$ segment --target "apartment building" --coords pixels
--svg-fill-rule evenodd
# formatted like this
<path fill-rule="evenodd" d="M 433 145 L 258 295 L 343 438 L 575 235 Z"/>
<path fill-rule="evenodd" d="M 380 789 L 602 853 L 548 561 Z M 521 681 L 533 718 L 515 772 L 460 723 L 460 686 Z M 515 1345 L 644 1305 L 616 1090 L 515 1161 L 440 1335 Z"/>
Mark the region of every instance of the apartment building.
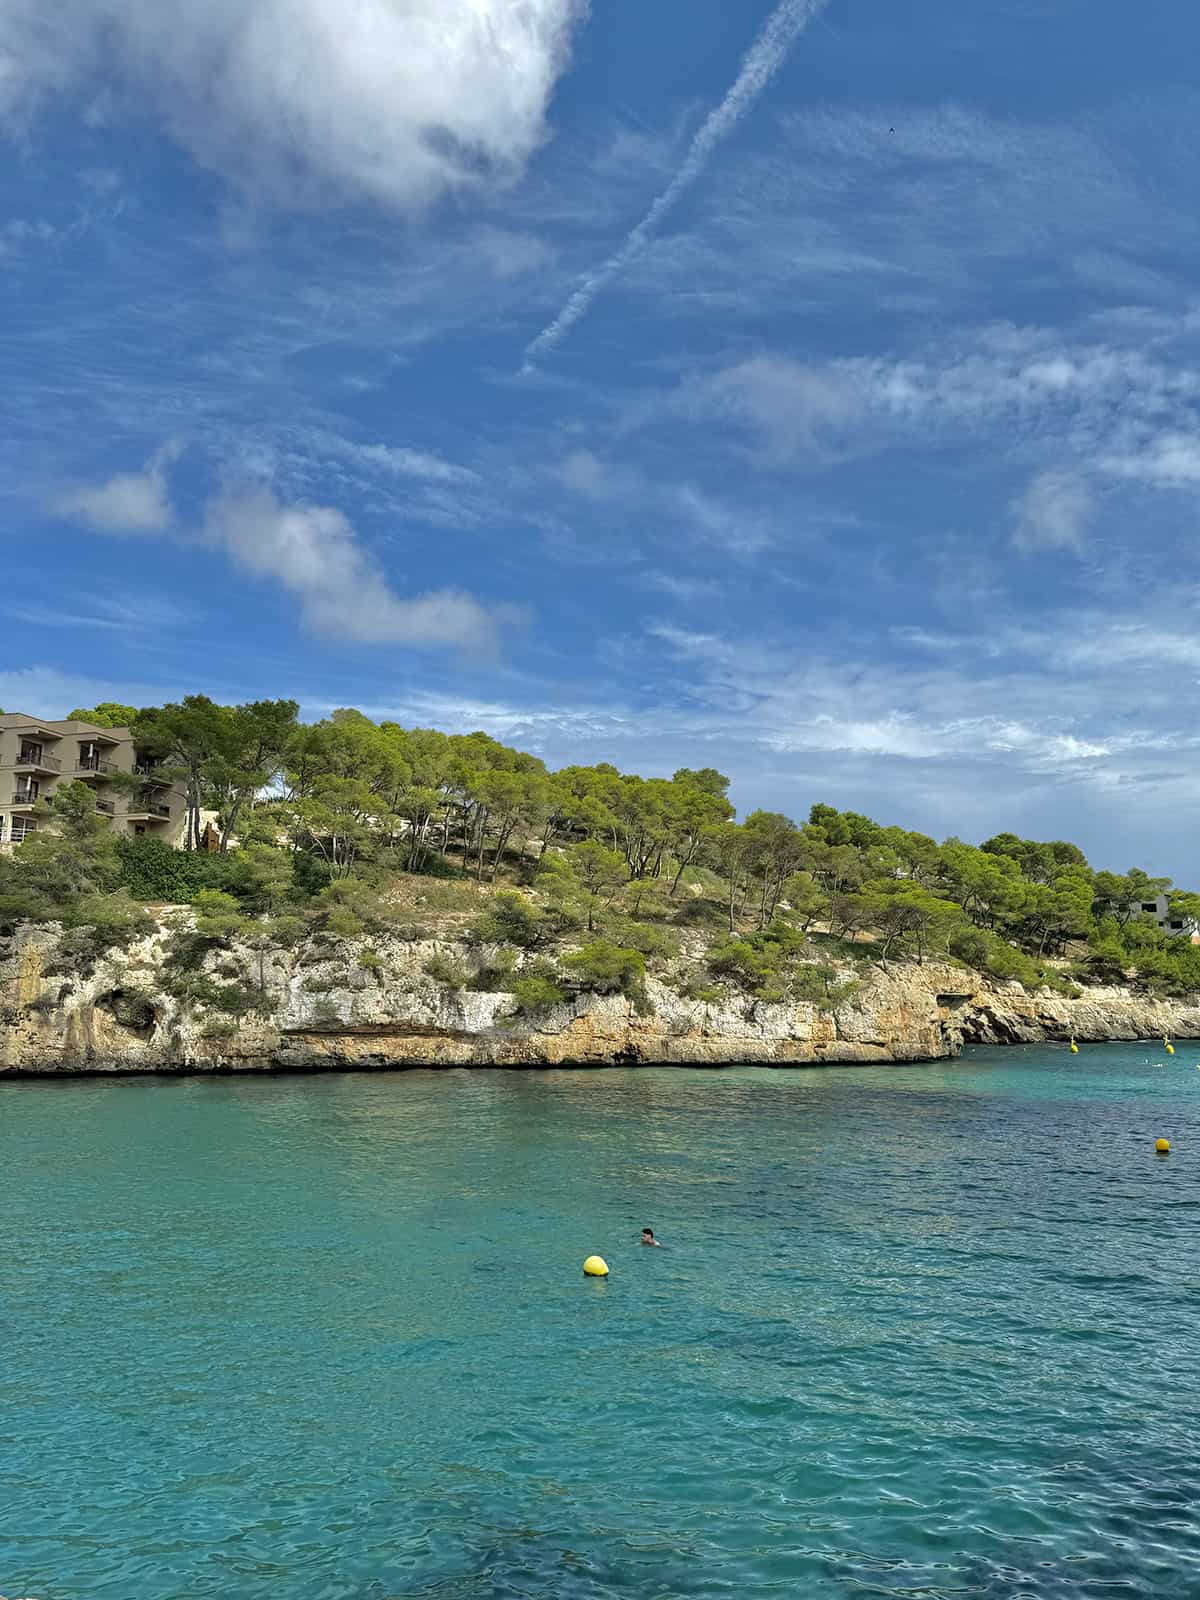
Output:
<path fill-rule="evenodd" d="M 1200 927 L 1193 918 L 1183 916 L 1171 908 L 1168 897 L 1164 892 L 1155 898 L 1130 904 L 1127 909 L 1131 912 L 1152 918 L 1162 931 L 1172 937 L 1186 936 L 1194 943 L 1200 943 Z"/>
<path fill-rule="evenodd" d="M 0 845 L 18 843 L 40 824 L 35 812 L 38 803 L 49 798 L 61 782 L 76 780 L 88 783 L 95 792 L 97 809 L 110 819 L 111 827 L 123 833 L 155 835 L 178 847 L 183 845 L 185 798 L 182 786 L 165 780 L 152 763 L 141 755 L 128 728 L 102 728 L 84 722 L 49 720 L 12 712 L 0 715 Z"/>

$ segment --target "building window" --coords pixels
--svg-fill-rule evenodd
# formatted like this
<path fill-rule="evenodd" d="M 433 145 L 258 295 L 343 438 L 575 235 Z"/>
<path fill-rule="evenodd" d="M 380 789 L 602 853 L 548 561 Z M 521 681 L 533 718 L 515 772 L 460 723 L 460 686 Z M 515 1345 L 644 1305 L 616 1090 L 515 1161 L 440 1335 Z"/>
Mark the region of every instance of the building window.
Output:
<path fill-rule="evenodd" d="M 1157 902 L 1152 902 L 1148 903 L 1142 902 L 1142 911 L 1149 913 L 1154 913 L 1158 910 Z"/>

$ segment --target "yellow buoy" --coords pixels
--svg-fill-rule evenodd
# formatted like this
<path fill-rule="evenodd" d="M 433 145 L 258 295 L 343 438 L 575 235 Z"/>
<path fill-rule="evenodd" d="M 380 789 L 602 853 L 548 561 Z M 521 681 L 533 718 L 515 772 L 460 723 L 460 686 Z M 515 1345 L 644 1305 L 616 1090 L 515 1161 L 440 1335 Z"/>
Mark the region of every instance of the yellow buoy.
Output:
<path fill-rule="evenodd" d="M 1070 1052 L 1078 1055 L 1079 1049 L 1077 1044 L 1072 1037 L 1070 1044 Z"/>
<path fill-rule="evenodd" d="M 1165 1155 L 1170 1153 L 1170 1144 L 1168 1140 L 1164 1138 L 1160 1138 L 1156 1140 L 1155 1148 L 1157 1153 Z"/>
<path fill-rule="evenodd" d="M 1170 1042 L 1168 1038 L 1164 1038 L 1164 1046 L 1168 1055 L 1173 1055 L 1175 1051 L 1173 1046 Z"/>
<path fill-rule="evenodd" d="M 609 1269 L 603 1258 L 597 1255 L 592 1255 L 584 1262 L 583 1271 L 585 1275 L 593 1277 L 608 1277 Z"/>

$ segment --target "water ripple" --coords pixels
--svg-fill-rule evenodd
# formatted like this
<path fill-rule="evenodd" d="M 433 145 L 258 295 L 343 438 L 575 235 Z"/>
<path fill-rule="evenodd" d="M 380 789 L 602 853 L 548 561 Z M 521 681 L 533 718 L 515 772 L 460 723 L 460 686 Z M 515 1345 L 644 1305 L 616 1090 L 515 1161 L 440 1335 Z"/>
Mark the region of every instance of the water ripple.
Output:
<path fill-rule="evenodd" d="M 684 1597 L 919 1597 L 923 1600 L 1192 1600 L 1200 1591 L 1200 1363 L 1198 1356 L 1200 1077 L 1146 1066 L 1144 1046 L 1083 1052 L 982 1052 L 958 1066 L 822 1072 L 427 1074 L 265 1080 L 0 1084 L 0 1155 L 5 1173 L 0 1310 L 0 1592 L 66 1600 L 680 1600 Z M 583 1280 L 579 1262 L 599 1248 L 614 1268 L 606 1283 Z M 673 1248 L 644 1252 L 635 1239 L 650 1222 Z M 1157 1161 L 1151 1143 L 1165 1131 L 1176 1153 Z"/>

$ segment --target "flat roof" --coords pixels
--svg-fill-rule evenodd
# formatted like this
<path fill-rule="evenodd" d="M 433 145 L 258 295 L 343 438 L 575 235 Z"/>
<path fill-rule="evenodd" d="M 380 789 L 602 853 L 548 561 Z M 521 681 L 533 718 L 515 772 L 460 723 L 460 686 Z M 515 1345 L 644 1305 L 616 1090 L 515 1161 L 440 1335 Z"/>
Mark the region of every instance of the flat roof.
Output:
<path fill-rule="evenodd" d="M 56 720 L 37 717 L 18 712 L 0 713 L 0 729 L 37 733 L 47 738 L 58 739 L 82 734 L 97 742 L 117 745 L 132 737 L 131 729 L 125 728 L 108 729 L 79 720 Z"/>

